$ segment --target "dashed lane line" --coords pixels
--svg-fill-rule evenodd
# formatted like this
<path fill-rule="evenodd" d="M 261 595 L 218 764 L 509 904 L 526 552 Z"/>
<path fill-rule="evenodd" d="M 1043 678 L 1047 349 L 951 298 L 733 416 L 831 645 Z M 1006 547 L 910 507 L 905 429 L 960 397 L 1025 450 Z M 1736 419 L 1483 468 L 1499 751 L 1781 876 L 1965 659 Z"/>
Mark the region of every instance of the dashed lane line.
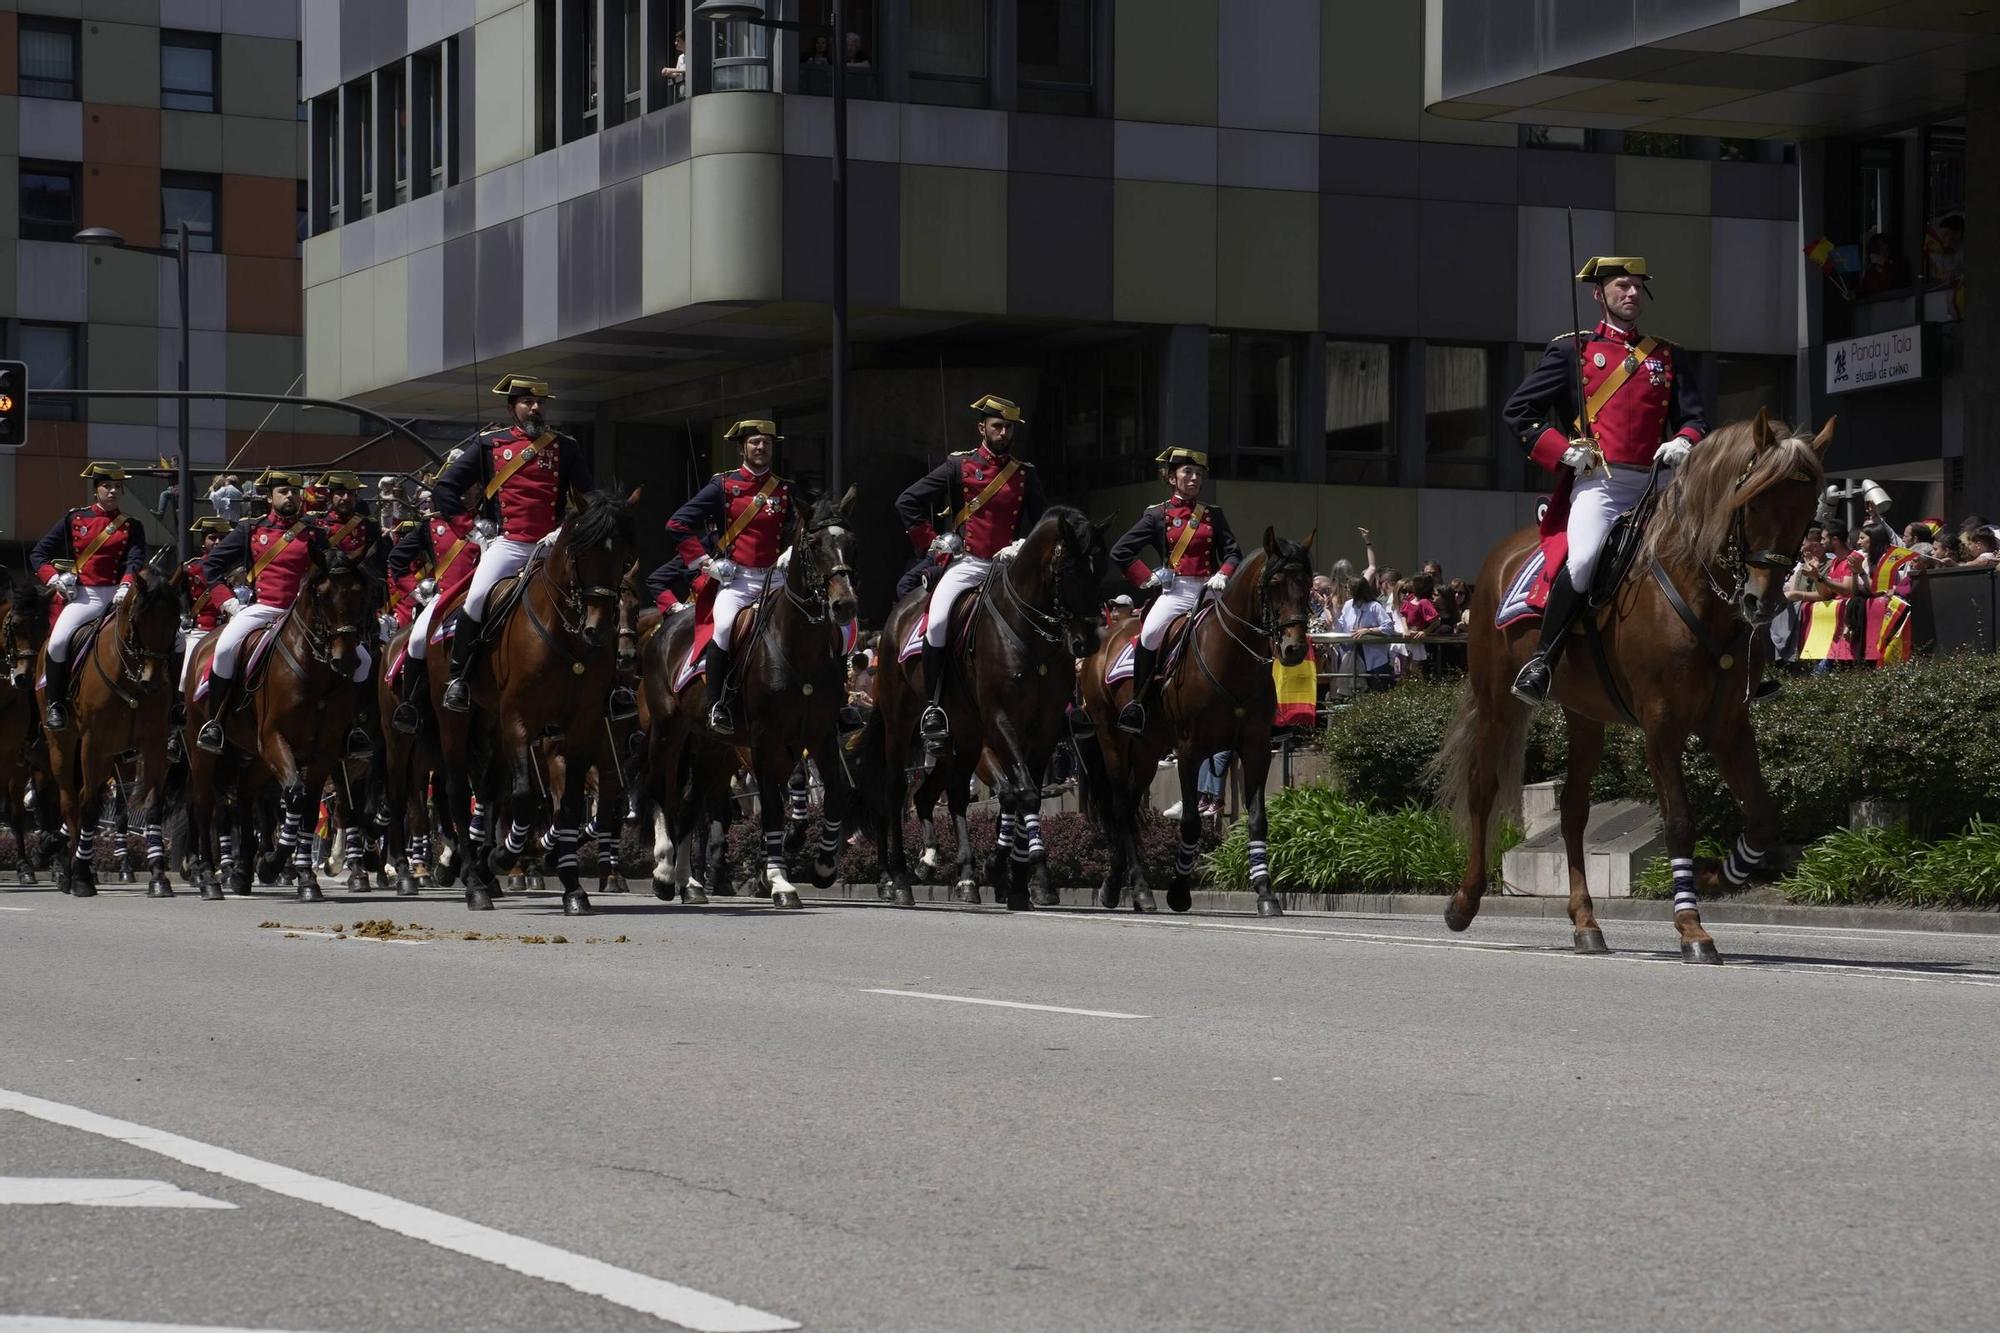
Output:
<path fill-rule="evenodd" d="M 0 1333 L 285 1333 L 280 1330 L 259 1330 L 231 1327 L 67 1318 L 44 1316 L 0 1315 Z"/>
<path fill-rule="evenodd" d="M 1122 1020 L 1147 1019 L 1154 1016 L 1113 1011 L 1106 1011 L 984 998 L 914 991 L 891 988 L 864 988 L 863 993 L 952 1002 L 971 1005 L 1054 1013 L 1068 1015 Z"/>
<path fill-rule="evenodd" d="M 0 1205 L 70 1205 L 131 1208 L 236 1209 L 235 1204 L 189 1192 L 164 1181 L 143 1179 L 0 1177 Z"/>

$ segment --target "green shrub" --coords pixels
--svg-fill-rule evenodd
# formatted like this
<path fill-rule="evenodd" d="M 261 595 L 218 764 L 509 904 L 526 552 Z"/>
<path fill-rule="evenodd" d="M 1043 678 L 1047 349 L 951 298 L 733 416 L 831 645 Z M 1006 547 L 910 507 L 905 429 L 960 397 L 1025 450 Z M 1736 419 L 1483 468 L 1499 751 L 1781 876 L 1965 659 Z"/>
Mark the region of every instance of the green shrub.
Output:
<path fill-rule="evenodd" d="M 1922 849 L 1914 834 L 1903 828 L 1840 829 L 1805 848 L 1792 874 L 1778 884 L 1779 891 L 1794 902 L 1846 905 L 1882 900 L 1907 901 L 1911 894 L 1910 873 Z"/>
<path fill-rule="evenodd" d="M 1918 906 L 2000 906 L 2000 825 L 1974 819 L 1963 835 L 1942 841 L 1925 850 L 1908 873 L 1909 901 Z"/>
<path fill-rule="evenodd" d="M 1277 891 L 1446 893 L 1455 888 L 1464 871 L 1467 846 L 1440 812 L 1412 804 L 1391 812 L 1375 812 L 1321 784 L 1276 791 L 1269 799 L 1267 837 L 1273 886 Z M 1217 887 L 1243 889 L 1248 885 L 1247 823 L 1239 820 L 1226 839 L 1205 860 L 1206 873 Z M 1494 857 L 1521 841 L 1518 827 L 1504 823 L 1495 839 Z"/>

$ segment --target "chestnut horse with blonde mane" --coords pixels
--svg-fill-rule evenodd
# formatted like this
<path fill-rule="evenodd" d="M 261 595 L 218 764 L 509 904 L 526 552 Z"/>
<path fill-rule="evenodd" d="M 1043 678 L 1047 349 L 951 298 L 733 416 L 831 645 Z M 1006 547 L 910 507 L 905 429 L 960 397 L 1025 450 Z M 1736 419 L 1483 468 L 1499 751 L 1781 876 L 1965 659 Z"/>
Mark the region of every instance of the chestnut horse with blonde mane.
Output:
<path fill-rule="evenodd" d="M 1684 962 L 1719 963 L 1720 955 L 1700 920 L 1693 861 L 1696 834 L 1682 769 L 1688 736 L 1703 739 L 1744 814 L 1744 829 L 1721 874 L 1740 887 L 1761 867 L 1778 839 L 1778 816 L 1760 771 L 1749 707 L 1749 639 L 1784 608 L 1784 588 L 1824 479 L 1822 457 L 1834 431 L 1831 419 L 1814 439 L 1792 438 L 1788 428 L 1761 411 L 1755 420 L 1725 425 L 1696 446 L 1664 490 L 1631 569 L 1605 605 L 1591 610 L 1604 655 L 1600 671 L 1587 620 L 1555 673 L 1551 698 L 1563 707 L 1568 727 L 1568 765 L 1559 805 L 1569 878 L 1569 911 L 1578 953 L 1606 951 L 1586 883 L 1583 836 L 1607 724 L 1635 725 L 1644 733 L 1647 765 L 1658 793 L 1675 882 L 1674 918 Z M 1444 913 L 1448 927 L 1461 932 L 1471 924 L 1488 883 L 1491 820 L 1517 805 L 1531 713 L 1511 695 L 1511 681 L 1536 644 L 1533 621 L 1496 628 L 1497 603 L 1539 541 L 1536 528 L 1509 536 L 1485 559 L 1470 614 L 1469 671 L 1455 722 L 1434 766 L 1442 802 L 1456 811 L 1469 837 L 1469 863 Z"/>

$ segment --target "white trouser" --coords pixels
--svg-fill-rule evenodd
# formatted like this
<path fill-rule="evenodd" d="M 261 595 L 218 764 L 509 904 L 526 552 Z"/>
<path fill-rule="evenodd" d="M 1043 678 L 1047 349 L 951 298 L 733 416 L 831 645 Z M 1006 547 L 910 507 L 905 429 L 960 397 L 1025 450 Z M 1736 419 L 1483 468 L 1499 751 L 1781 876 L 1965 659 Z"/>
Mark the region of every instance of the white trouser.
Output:
<path fill-rule="evenodd" d="M 732 645 L 736 618 L 742 608 L 755 605 L 769 581 L 773 586 L 782 576 L 771 570 L 739 566 L 736 574 L 729 580 L 720 584 L 712 607 L 713 625 L 713 641 L 718 648 L 728 652 Z"/>
<path fill-rule="evenodd" d="M 202 642 L 214 631 L 198 629 L 188 629 L 184 634 L 183 659 L 179 687 L 184 691 L 191 665 Z"/>
<path fill-rule="evenodd" d="M 527 563 L 538 543 L 495 537 L 480 553 L 463 605 L 471 619 L 483 621 L 489 594 L 498 582 L 519 572 Z"/>
<path fill-rule="evenodd" d="M 424 605 L 413 620 L 411 632 L 407 641 L 407 656 L 411 659 L 421 661 L 426 659 L 434 615 L 438 607 L 445 599 L 441 596 L 435 596 Z"/>
<path fill-rule="evenodd" d="M 241 645 L 256 629 L 279 624 L 286 616 L 288 608 L 257 603 L 245 606 L 227 619 L 218 632 L 212 663 L 212 675 L 226 679 L 236 679 L 238 675 L 238 661 Z"/>
<path fill-rule="evenodd" d="M 365 639 L 357 643 L 358 666 L 352 678 L 355 683 L 363 683 L 368 679 L 374 659 L 369 645 Z"/>
<path fill-rule="evenodd" d="M 83 626 L 104 616 L 112 604 L 115 588 L 107 586 L 84 586 L 78 588 L 65 604 L 52 628 L 47 647 L 48 658 L 58 662 L 67 662 L 72 638 Z"/>
<path fill-rule="evenodd" d="M 1176 616 L 1193 613 L 1206 582 L 1205 578 L 1190 576 L 1176 576 L 1173 582 L 1163 589 L 1147 610 L 1140 630 L 1139 641 L 1148 650 L 1157 651 Z"/>
<path fill-rule="evenodd" d="M 1649 469 L 1613 466 L 1609 480 L 1600 469 L 1578 479 L 1573 489 L 1567 524 L 1568 548 L 1567 567 L 1573 586 L 1586 596 L 1604 540 L 1617 517 L 1631 509 L 1645 491 Z"/>
<path fill-rule="evenodd" d="M 928 607 L 928 621 L 925 638 L 929 646 L 941 648 L 947 646 L 952 609 L 960 594 L 982 585 L 993 561 L 966 553 L 959 555 L 943 571 L 933 588 Z"/>

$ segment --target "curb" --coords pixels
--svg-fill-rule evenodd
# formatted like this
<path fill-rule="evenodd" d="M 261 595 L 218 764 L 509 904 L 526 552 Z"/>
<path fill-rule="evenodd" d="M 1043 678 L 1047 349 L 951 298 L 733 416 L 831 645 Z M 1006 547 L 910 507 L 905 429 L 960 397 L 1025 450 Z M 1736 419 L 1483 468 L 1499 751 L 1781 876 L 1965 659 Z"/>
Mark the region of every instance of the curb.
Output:
<path fill-rule="evenodd" d="M 1762 925 L 2000 935 L 2000 912 L 1735 904 L 1720 900 L 1702 905 L 1702 920 L 1709 925 Z M 1278 896 L 1287 913 L 1381 917 L 1438 917 L 1443 911 L 1443 895 L 1283 893 Z M 1566 899 L 1488 896 L 1481 902 L 1481 915 L 1567 920 Z M 1610 899 L 1593 901 L 1598 918 L 1610 921 L 1670 921 L 1670 904 L 1663 900 Z M 1252 898 L 1246 893 L 1198 890 L 1192 894 L 1192 912 L 1208 915 L 1255 916 Z M 878 902 L 874 884 L 837 884 L 825 889 L 803 889 L 807 900 Z M 1061 907 L 1095 908 L 1095 890 L 1067 886 L 1059 890 Z M 917 883 L 912 886 L 917 903 L 949 904 L 949 886 Z M 983 899 L 990 904 L 993 896 L 982 890 Z"/>

